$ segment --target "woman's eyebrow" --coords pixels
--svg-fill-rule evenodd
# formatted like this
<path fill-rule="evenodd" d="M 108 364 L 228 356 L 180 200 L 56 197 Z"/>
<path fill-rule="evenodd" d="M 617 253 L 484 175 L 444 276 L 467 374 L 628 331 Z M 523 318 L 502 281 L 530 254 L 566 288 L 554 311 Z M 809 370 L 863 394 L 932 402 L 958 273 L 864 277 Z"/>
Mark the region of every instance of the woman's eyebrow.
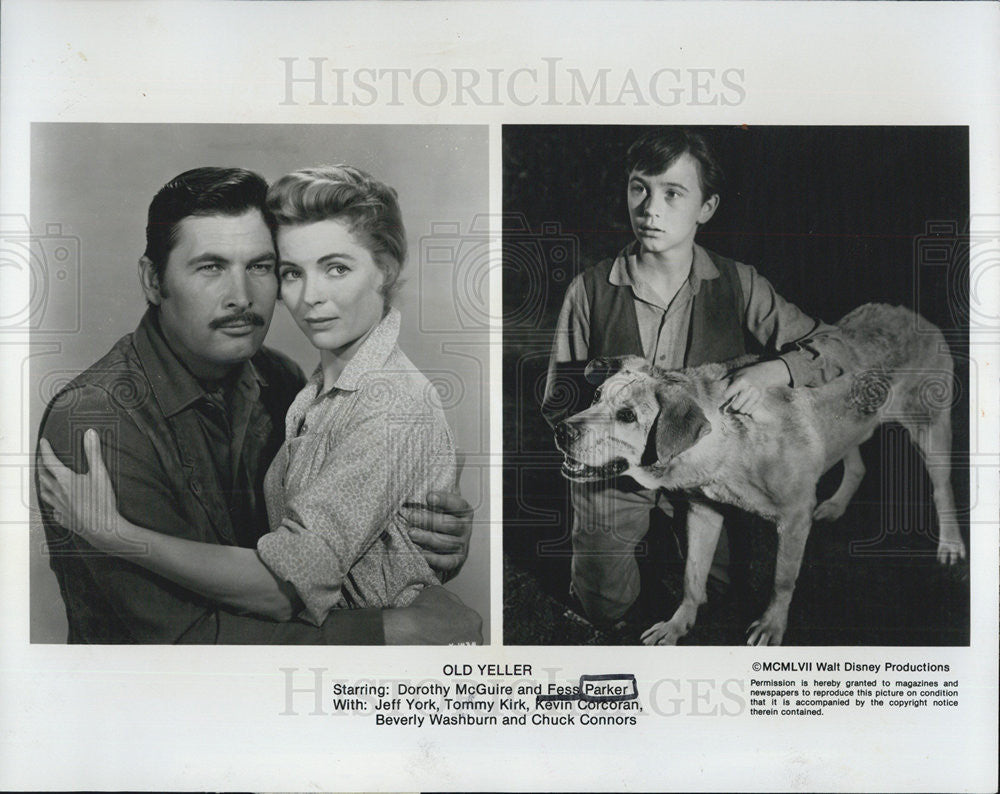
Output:
<path fill-rule="evenodd" d="M 330 253 L 325 255 L 316 261 L 320 264 L 324 264 L 330 261 L 340 259 L 345 259 L 351 261 L 356 261 L 354 256 L 348 253 Z"/>

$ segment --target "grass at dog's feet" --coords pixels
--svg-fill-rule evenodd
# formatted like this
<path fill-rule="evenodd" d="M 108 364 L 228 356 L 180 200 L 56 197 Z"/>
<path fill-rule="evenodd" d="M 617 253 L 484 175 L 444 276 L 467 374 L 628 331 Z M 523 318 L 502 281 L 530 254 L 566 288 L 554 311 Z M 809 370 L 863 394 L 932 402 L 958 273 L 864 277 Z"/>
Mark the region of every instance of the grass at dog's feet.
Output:
<path fill-rule="evenodd" d="M 641 634 L 657 621 L 669 619 L 670 614 L 680 598 L 680 572 L 660 582 L 651 583 L 644 591 L 649 597 L 641 599 L 614 627 L 599 630 L 582 613 L 581 608 L 568 597 L 563 601 L 544 592 L 533 574 L 519 569 L 505 559 L 504 566 L 504 643 L 511 645 L 639 645 Z M 713 598 L 700 610 L 707 620 L 695 626 L 690 635 L 682 640 L 682 644 L 731 644 L 739 640 L 740 622 L 737 605 L 726 594 Z"/>
<path fill-rule="evenodd" d="M 888 535 L 875 545 L 881 529 L 879 504 L 857 501 L 846 516 L 834 524 L 818 524 L 811 533 L 789 616 L 784 644 L 796 646 L 963 646 L 969 643 L 969 563 L 944 568 L 936 561 L 933 541 L 916 533 Z M 683 563 L 668 544 L 657 548 L 655 538 L 650 537 L 650 547 L 639 563 L 643 575 L 641 595 L 618 627 L 599 632 L 563 592 L 568 589 L 568 563 L 562 581 L 558 569 L 545 570 L 546 580 L 505 558 L 504 626 L 505 644 L 572 645 L 639 645 L 642 633 L 657 622 L 669 620 L 682 598 Z M 777 540 L 774 530 L 761 523 L 739 532 L 729 573 L 733 584 L 723 593 L 709 583 L 709 601 L 699 609 L 696 624 L 680 645 L 740 645 L 746 642 L 748 625 L 762 615 L 772 591 Z"/>
<path fill-rule="evenodd" d="M 533 645 L 595 645 L 606 644 L 600 640 L 599 634 L 589 622 L 569 611 L 566 605 L 544 592 L 539 586 L 534 576 L 524 571 L 519 571 L 505 559 L 504 564 L 504 644 Z"/>

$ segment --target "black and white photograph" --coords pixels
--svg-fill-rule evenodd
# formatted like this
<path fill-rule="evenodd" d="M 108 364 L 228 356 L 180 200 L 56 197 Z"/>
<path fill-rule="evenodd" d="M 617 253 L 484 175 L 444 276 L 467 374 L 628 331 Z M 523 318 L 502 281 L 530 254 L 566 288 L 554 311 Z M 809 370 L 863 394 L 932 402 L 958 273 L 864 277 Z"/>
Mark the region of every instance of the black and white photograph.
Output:
<path fill-rule="evenodd" d="M 60 270 L 37 284 L 50 292 L 36 324 L 52 347 L 31 360 L 32 413 L 40 444 L 36 474 L 41 520 L 32 530 L 31 641 L 100 644 L 328 644 L 347 645 L 479 643 L 489 636 L 488 512 L 481 464 L 488 394 L 486 346 L 469 324 L 483 319 L 486 308 L 459 327 L 455 305 L 474 311 L 453 290 L 471 277 L 454 258 L 456 235 L 487 210 L 487 136 L 484 127 L 40 124 L 32 128 L 32 218 L 60 219 L 30 242 Z"/>
<path fill-rule="evenodd" d="M 506 125 L 503 132 L 504 196 L 505 644 L 968 645 L 969 402 L 968 286 L 969 143 L 964 127 L 735 127 Z"/>
<path fill-rule="evenodd" d="M 997 791 L 1000 460 L 1000 149 L 996 58 L 1000 13 L 997 3 L 644 0 L 401 1 L 397 0 L 2 0 L 0 25 L 0 724 L 0 790 L 127 791 Z"/>

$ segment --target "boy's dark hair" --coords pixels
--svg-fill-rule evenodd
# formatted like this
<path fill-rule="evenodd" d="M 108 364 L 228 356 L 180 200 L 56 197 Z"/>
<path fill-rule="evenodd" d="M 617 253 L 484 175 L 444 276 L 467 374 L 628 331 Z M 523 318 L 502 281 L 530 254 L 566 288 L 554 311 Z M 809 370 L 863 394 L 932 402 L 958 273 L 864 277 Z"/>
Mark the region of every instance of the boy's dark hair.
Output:
<path fill-rule="evenodd" d="M 148 209 L 145 256 L 152 262 L 155 274 L 162 282 L 163 272 L 170 253 L 176 243 L 178 226 L 185 217 L 215 215 L 238 216 L 254 209 L 260 210 L 267 221 L 265 209 L 267 183 L 260 175 L 244 169 L 236 168 L 201 167 L 184 172 L 168 182 L 157 192 Z"/>
<path fill-rule="evenodd" d="M 703 200 L 720 193 L 724 183 L 724 174 L 713 149 L 702 134 L 687 129 L 670 127 L 658 129 L 643 136 L 629 147 L 626 157 L 626 173 L 638 172 L 652 175 L 664 173 L 679 157 L 686 153 L 690 154 L 698 164 L 700 186 Z"/>

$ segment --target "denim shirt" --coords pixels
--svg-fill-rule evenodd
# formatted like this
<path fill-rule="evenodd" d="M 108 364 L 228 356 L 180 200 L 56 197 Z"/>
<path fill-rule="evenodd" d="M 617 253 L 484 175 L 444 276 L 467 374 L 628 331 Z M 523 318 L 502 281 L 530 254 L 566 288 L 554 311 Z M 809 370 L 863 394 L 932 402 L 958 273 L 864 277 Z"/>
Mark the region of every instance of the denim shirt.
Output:
<path fill-rule="evenodd" d="M 305 381 L 299 369 L 281 354 L 263 348 L 237 373 L 232 406 L 234 476 L 219 476 L 205 428 L 205 412 L 214 410 L 210 396 L 174 355 L 159 330 L 155 311 L 149 310 L 134 333 L 124 336 L 108 353 L 55 396 L 45 413 L 40 431 L 63 462 L 78 472 L 86 467 L 81 438 L 87 428 L 97 429 L 121 514 L 131 522 L 159 532 L 201 542 L 251 546 L 267 529 L 262 483 L 267 466 L 284 439 L 284 413 Z M 326 643 L 377 644 L 382 641 L 380 613 L 371 610 L 339 617 L 336 626 L 311 627 L 297 621 L 279 623 L 247 615 L 238 615 L 143 568 L 127 558 L 107 556 L 53 522 L 47 510 L 42 512 L 48 552 L 67 610 L 70 642 L 105 643 Z M 241 502 L 240 514 L 253 525 L 233 527 L 230 514 L 234 499 Z"/>

